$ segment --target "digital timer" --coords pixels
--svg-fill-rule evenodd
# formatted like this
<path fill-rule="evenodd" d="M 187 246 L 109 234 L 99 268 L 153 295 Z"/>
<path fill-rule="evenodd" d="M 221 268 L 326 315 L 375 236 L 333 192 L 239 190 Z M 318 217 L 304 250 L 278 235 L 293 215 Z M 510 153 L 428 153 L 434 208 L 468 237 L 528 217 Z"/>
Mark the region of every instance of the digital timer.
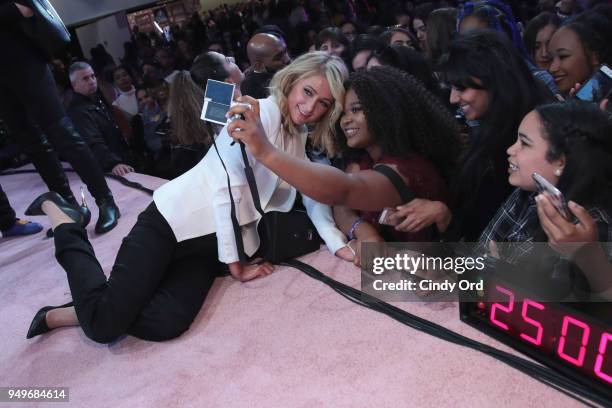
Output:
<path fill-rule="evenodd" d="M 467 323 L 541 362 L 559 371 L 612 400 L 612 327 L 610 320 L 612 316 L 612 305 L 608 303 L 575 304 L 569 303 L 537 302 L 520 289 L 498 279 L 486 279 L 480 302 L 460 302 L 461 319 Z"/>

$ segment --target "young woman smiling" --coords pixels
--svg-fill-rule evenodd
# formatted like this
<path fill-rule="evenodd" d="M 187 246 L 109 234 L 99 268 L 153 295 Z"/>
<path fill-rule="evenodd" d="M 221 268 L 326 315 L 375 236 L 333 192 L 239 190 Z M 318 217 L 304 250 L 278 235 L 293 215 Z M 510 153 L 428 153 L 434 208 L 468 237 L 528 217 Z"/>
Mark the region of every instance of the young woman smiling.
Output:
<path fill-rule="evenodd" d="M 558 253 L 561 261 L 570 260 L 575 262 L 586 278 L 591 292 L 600 293 L 612 289 L 612 270 L 608 260 L 612 258 L 612 247 L 609 243 L 612 239 L 612 188 L 612 116 L 588 102 L 574 101 L 563 104 L 558 103 L 539 106 L 525 116 L 519 128 L 517 140 L 508 150 L 508 182 L 516 189 L 501 207 L 479 240 L 491 248 L 491 242 L 519 242 L 521 246 L 504 254 L 505 259 L 518 259 L 529 254 L 532 249 L 532 242 L 548 242 L 554 251 Z M 548 196 L 538 195 L 532 175 L 535 171 L 561 191 L 569 202 L 569 210 L 576 221 L 565 219 L 553 205 Z"/>
<path fill-rule="evenodd" d="M 407 232 L 414 232 L 435 224 L 440 232 L 446 233 L 449 239 L 464 238 L 469 241 L 475 241 L 511 190 L 505 181 L 507 167 L 505 151 L 513 143 L 520 119 L 539 102 L 544 101 L 548 91 L 535 80 L 520 54 L 509 42 L 505 36 L 497 32 L 475 30 L 463 35 L 451 43 L 448 52 L 442 59 L 438 68 L 451 86 L 450 103 L 458 105 L 466 119 L 479 122 L 478 126 L 471 127 L 469 146 L 456 177 L 452 180 L 453 204 L 449 207 L 440 201 L 416 200 L 401 207 L 394 217 L 403 217 L 403 221 L 395 228 Z"/>
<path fill-rule="evenodd" d="M 377 67 L 353 73 L 345 84 L 346 92 L 343 115 L 340 123 L 351 158 L 346 169 L 347 173 L 355 174 L 360 171 L 371 170 L 382 164 L 389 166 L 398 173 L 410 191 L 418 198 L 447 202 L 449 197 L 446 180 L 456 158 L 458 149 L 458 132 L 452 116 L 442 106 L 435 95 L 427 91 L 417 79 L 399 70 L 389 67 Z M 381 211 L 358 211 L 345 206 L 335 206 L 334 211 L 335 219 L 340 229 L 356 241 L 356 264 L 360 260 L 361 242 L 400 241 L 428 241 L 433 239 L 431 230 L 412 233 L 404 233 L 379 224 Z M 397 199 L 395 194 L 389 197 L 390 202 Z"/>
<path fill-rule="evenodd" d="M 552 60 L 548 69 L 554 78 L 560 93 L 565 96 L 570 94 L 571 89 L 588 80 L 599 68 L 603 64 L 612 65 L 612 45 L 610 41 L 612 37 L 612 6 L 605 6 L 601 5 L 582 13 L 566 21 L 551 37 L 549 45 L 549 50 Z"/>
<path fill-rule="evenodd" d="M 458 128 L 453 118 L 438 99 L 413 77 L 390 67 L 375 67 L 369 70 L 354 72 L 347 84 L 348 92 L 344 105 L 344 114 L 340 122 L 348 147 L 359 151 L 349 163 L 346 173 L 332 167 L 299 160 L 271 144 L 262 131 L 256 103 L 251 100 L 252 109 L 236 106 L 231 111 L 245 115 L 245 120 L 233 123 L 227 127 L 232 137 L 245 143 L 256 159 L 303 193 L 318 200 L 335 206 L 336 221 L 341 229 L 357 240 L 356 251 L 359 256 L 360 244 L 367 241 L 381 241 L 383 233 L 377 222 L 380 212 L 386 207 L 394 207 L 402 203 L 401 197 L 391 181 L 375 169 L 380 164 L 388 165 L 419 199 L 445 201 L 448 196 L 444 179 L 456 158 Z M 387 237 L 393 240 L 431 240 L 429 232 L 403 234 L 391 229 Z"/>

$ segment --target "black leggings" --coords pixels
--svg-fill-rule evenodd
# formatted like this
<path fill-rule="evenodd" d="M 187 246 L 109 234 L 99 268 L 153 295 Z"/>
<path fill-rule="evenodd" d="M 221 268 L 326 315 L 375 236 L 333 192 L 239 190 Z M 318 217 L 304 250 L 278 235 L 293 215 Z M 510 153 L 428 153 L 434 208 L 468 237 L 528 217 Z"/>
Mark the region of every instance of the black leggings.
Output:
<path fill-rule="evenodd" d="M 0 184 L 0 230 L 4 230 L 9 228 L 13 226 L 17 220 L 15 212 L 11 206 L 5 193 Z"/>
<path fill-rule="evenodd" d="M 43 56 L 31 45 L 16 33 L 9 34 L 0 32 L 0 50 L 6 48 L 11 51 L 0 59 L 0 116 L 5 122 L 14 141 L 23 145 L 49 189 L 57 192 L 66 197 L 72 194 L 58 158 L 56 151 L 69 162 L 97 200 L 105 199 L 110 193 L 103 172 L 89 148 L 66 115 L 58 94 L 53 76 Z"/>
<path fill-rule="evenodd" d="M 140 214 L 135 225 L 128 235 L 124 238 L 108 280 L 106 278 L 83 229 L 74 223 L 60 225 L 55 231 L 56 258 L 66 271 L 79 323 L 87 336 L 96 342 L 109 343 L 126 333 L 145 340 L 162 341 L 177 337 L 187 330 L 198 313 L 215 278 L 223 270 L 222 265 L 217 259 L 217 242 L 215 233 L 177 243 L 174 234 L 153 202 Z"/>

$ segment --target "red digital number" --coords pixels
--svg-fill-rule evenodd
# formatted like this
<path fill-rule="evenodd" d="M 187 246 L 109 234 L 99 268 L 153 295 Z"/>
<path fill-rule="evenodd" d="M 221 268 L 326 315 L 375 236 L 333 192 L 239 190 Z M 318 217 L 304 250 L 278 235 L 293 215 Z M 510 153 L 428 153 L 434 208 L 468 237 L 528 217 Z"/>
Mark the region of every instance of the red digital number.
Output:
<path fill-rule="evenodd" d="M 543 310 L 545 309 L 544 305 L 534 301 L 527 299 L 523 302 L 522 311 L 522 316 L 524 321 L 531 324 L 537 328 L 537 333 L 535 338 L 529 336 L 521 332 L 520 337 L 529 342 L 537 346 L 541 345 L 543 333 L 543 328 L 541 323 L 528 316 L 527 315 L 528 308 L 531 306 L 539 310 Z"/>
<path fill-rule="evenodd" d="M 509 290 L 502 287 L 496 284 L 496 289 L 500 292 L 505 294 L 509 296 L 508 306 L 503 305 L 498 303 L 494 303 L 491 308 L 490 315 L 490 319 L 492 323 L 505 330 L 509 330 L 508 325 L 502 322 L 495 319 L 496 312 L 497 308 L 506 313 L 511 313 L 513 309 L 514 305 L 514 293 Z"/>
<path fill-rule="evenodd" d="M 558 355 L 565 360 L 579 367 L 583 365 L 586 352 L 586 345 L 587 345 L 590 333 L 590 327 L 585 323 L 570 316 L 564 316 L 562 327 L 561 335 L 557 351 Z M 566 338 L 570 323 L 578 327 L 582 328 L 583 332 L 582 334 L 581 345 L 579 352 L 578 357 L 573 357 L 565 353 L 564 348 L 565 350 Z"/>
<path fill-rule="evenodd" d="M 594 367 L 594 371 L 596 375 L 609 383 L 612 383 L 612 375 L 607 374 L 602 371 L 603 363 L 606 352 L 608 342 L 612 339 L 612 333 L 603 333 L 601 339 L 599 346 L 599 350 Z"/>

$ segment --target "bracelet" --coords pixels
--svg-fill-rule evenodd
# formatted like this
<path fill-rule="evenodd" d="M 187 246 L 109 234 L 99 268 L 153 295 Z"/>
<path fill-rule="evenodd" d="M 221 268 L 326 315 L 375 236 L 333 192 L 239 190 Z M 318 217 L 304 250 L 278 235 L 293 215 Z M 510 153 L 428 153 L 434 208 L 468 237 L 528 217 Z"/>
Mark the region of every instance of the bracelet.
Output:
<path fill-rule="evenodd" d="M 358 226 L 365 221 L 361 218 L 358 218 L 352 225 L 350 229 L 349 228 L 348 237 L 349 241 L 355 239 L 355 231 Z"/>

